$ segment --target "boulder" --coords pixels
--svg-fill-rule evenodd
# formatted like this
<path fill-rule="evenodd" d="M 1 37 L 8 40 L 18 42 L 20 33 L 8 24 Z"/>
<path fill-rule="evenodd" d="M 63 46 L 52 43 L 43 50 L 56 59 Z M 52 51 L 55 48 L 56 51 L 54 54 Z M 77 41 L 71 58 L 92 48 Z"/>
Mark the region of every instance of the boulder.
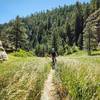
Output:
<path fill-rule="evenodd" d="M 7 54 L 5 50 L 2 45 L 2 42 L 0 40 L 0 60 L 7 60 L 8 58 Z"/>

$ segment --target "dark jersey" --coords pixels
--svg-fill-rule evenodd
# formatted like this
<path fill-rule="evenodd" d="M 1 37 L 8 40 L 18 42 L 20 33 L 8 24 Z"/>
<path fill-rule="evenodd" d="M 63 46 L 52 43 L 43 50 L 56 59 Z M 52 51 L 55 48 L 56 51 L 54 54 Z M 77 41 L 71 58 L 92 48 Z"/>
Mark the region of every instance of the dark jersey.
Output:
<path fill-rule="evenodd" d="M 55 51 L 51 53 L 52 55 L 52 57 L 56 57 L 56 52 Z"/>

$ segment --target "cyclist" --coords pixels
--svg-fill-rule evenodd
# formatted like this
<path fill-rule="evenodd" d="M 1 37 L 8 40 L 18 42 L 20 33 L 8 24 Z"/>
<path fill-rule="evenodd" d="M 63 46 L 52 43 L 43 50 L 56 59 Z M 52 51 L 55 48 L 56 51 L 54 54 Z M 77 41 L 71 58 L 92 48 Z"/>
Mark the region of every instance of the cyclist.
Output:
<path fill-rule="evenodd" d="M 56 62 L 56 58 L 57 54 L 54 48 L 52 48 L 51 54 L 52 58 L 52 62 L 54 66 Z"/>

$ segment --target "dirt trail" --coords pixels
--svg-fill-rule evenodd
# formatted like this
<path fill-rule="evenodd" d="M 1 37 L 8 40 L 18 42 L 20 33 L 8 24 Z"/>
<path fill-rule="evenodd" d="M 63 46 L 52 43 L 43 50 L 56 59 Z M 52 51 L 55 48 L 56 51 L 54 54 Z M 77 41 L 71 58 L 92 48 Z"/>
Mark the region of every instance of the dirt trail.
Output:
<path fill-rule="evenodd" d="M 55 70 L 52 70 L 52 68 L 49 74 L 47 79 L 44 84 L 44 88 L 42 92 L 41 99 L 42 100 L 59 100 L 59 96 L 57 94 L 56 87 L 55 89 L 55 84 L 53 82 L 53 77 L 55 73 Z"/>

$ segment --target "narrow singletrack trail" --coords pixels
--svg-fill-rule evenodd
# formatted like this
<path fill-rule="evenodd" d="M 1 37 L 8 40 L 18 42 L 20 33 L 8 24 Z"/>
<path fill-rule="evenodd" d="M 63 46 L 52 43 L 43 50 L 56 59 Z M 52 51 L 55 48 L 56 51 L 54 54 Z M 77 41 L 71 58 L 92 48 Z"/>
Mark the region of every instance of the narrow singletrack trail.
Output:
<path fill-rule="evenodd" d="M 54 83 L 53 82 L 53 77 L 55 73 L 55 72 L 56 71 L 51 69 L 50 74 L 49 72 L 48 77 L 44 84 L 44 88 L 42 92 L 41 99 L 42 100 L 60 100 L 58 95 L 57 94 L 56 88 Z"/>

